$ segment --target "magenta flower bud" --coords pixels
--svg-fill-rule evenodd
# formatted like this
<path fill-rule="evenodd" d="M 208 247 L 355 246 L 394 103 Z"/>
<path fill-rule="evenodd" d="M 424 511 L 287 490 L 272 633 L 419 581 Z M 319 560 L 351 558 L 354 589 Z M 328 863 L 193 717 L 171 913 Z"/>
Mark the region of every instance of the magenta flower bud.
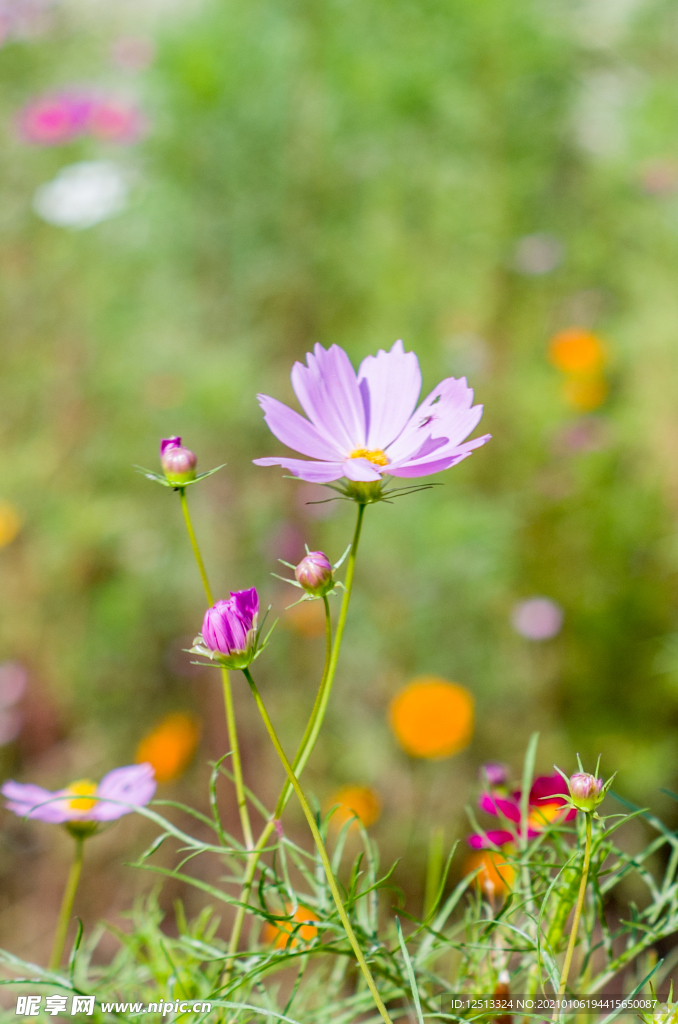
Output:
<path fill-rule="evenodd" d="M 160 459 L 167 480 L 172 484 L 179 486 L 194 481 L 196 473 L 197 458 L 193 452 L 182 446 L 180 437 L 175 436 L 162 440 L 160 446 Z"/>
<path fill-rule="evenodd" d="M 300 585 L 310 594 L 314 596 L 324 596 L 334 587 L 333 568 L 326 555 L 320 551 L 315 551 L 307 554 L 295 568 L 295 576 Z"/>
<path fill-rule="evenodd" d="M 257 628 L 259 601 L 256 589 L 252 588 L 244 591 L 231 592 L 229 599 L 217 601 L 205 614 L 202 629 L 202 641 L 207 651 L 217 655 L 219 661 L 227 667 L 235 669 L 242 669 L 248 666 L 257 654 Z"/>
<path fill-rule="evenodd" d="M 600 795 L 603 784 L 601 780 L 590 774 L 581 772 L 573 774 L 569 780 L 570 793 L 574 806 L 579 810 L 587 812 L 593 811 L 601 801 Z"/>
<path fill-rule="evenodd" d="M 491 762 L 482 765 L 479 772 L 481 781 L 485 782 L 491 787 L 505 786 L 508 778 L 508 770 L 506 766 L 500 763 L 495 762 Z"/>

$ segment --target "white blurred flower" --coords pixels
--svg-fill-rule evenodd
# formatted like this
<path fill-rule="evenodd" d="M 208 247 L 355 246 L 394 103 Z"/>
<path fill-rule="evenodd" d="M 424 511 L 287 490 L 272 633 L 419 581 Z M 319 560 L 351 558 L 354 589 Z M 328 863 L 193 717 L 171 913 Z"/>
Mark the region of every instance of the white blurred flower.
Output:
<path fill-rule="evenodd" d="M 0 711 L 0 746 L 6 745 L 16 739 L 20 732 L 23 722 L 23 717 L 19 711 L 14 709 Z"/>
<path fill-rule="evenodd" d="M 128 174 L 117 164 L 111 160 L 81 161 L 64 167 L 53 180 L 40 186 L 36 191 L 33 200 L 33 208 L 42 219 L 53 225 L 79 230 L 94 226 L 122 212 L 126 208 L 129 192 Z"/>
<path fill-rule="evenodd" d="M 526 639 L 537 641 L 549 639 L 557 635 L 562 628 L 564 613 L 560 605 L 548 598 L 542 597 L 535 597 L 518 602 L 513 608 L 511 615 L 511 622 L 515 630 Z"/>
<path fill-rule="evenodd" d="M 18 702 L 22 697 L 26 687 L 28 674 L 26 669 L 17 662 L 6 662 L 0 665 L 0 708 L 9 708 Z"/>
<path fill-rule="evenodd" d="M 564 254 L 564 246 L 558 239 L 548 233 L 537 233 L 521 237 L 516 243 L 512 261 L 514 269 L 523 274 L 531 276 L 539 276 L 550 272 L 557 268 L 562 261 Z"/>
<path fill-rule="evenodd" d="M 635 68 L 627 67 L 621 70 L 603 70 L 591 72 L 583 77 L 579 94 L 573 109 L 575 135 L 580 147 L 595 157 L 604 158 L 622 155 L 627 147 L 626 113 L 642 92 L 644 81 L 643 76 Z"/>

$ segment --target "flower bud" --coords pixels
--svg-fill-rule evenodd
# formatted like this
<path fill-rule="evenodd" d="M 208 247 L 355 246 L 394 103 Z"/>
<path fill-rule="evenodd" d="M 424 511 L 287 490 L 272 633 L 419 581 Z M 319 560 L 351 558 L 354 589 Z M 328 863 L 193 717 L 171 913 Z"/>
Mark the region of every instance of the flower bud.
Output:
<path fill-rule="evenodd" d="M 481 782 L 485 782 L 491 787 L 505 786 L 508 778 L 508 771 L 505 765 L 495 762 L 490 762 L 482 765 L 479 771 Z"/>
<path fill-rule="evenodd" d="M 306 555 L 295 568 L 295 578 L 307 592 L 314 596 L 323 596 L 333 589 L 334 583 L 332 566 L 324 552 L 316 551 Z"/>
<path fill-rule="evenodd" d="M 257 653 L 257 628 L 259 601 L 256 589 L 252 588 L 248 590 L 231 593 L 229 599 L 217 601 L 205 614 L 202 629 L 202 640 L 207 650 L 222 655 L 218 660 L 228 667 L 241 670 L 249 665 Z"/>
<path fill-rule="evenodd" d="M 174 436 L 162 440 L 160 446 L 160 459 L 167 480 L 172 484 L 179 486 L 195 480 L 197 459 L 193 452 L 182 446 L 180 437 Z"/>
<path fill-rule="evenodd" d="M 582 772 L 573 774 L 569 780 L 570 793 L 574 806 L 581 811 L 590 812 L 594 810 L 601 801 L 600 793 L 603 785 L 602 781 L 591 774 Z"/>

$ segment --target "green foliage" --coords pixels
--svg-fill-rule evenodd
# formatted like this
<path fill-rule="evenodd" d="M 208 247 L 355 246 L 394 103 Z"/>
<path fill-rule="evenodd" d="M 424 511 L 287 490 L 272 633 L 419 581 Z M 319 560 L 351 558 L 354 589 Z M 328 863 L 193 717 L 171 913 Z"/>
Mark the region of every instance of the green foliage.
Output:
<path fill-rule="evenodd" d="M 66 974 L 48 972 L 7 953 L 1 953 L 8 984 L 97 996 L 97 1020 L 129 1019 L 123 1013 L 104 1013 L 101 1003 L 201 999 L 230 1012 L 225 1017 L 234 1024 L 267 1017 L 305 1024 L 379 1019 L 357 967 L 317 857 L 285 836 L 272 843 L 260 868 L 247 914 L 250 925 L 247 947 L 229 958 L 225 941 L 217 936 L 219 921 L 208 906 L 190 923 L 180 903 L 175 904 L 174 922 L 165 921 L 155 893 L 138 900 L 125 928 L 102 925 L 83 941 L 79 931 Z M 536 837 L 496 851 L 507 888 L 485 885 L 480 867 L 471 872 L 450 892 L 446 883 L 453 849 L 426 918 L 419 921 L 403 910 L 391 870 L 381 875 L 377 847 L 360 825 L 361 851 L 350 864 L 345 863 L 346 841 L 353 822 L 347 821 L 334 842 L 333 868 L 342 877 L 345 906 L 393 1020 L 404 1019 L 413 1007 L 418 1019 L 483 1020 L 493 1017 L 472 1010 L 461 1014 L 448 1005 L 452 996 L 491 996 L 502 984 L 531 998 L 558 990 L 568 922 L 577 895 L 584 853 L 583 814 L 572 827 L 551 823 Z M 606 992 L 613 981 L 617 992 L 650 994 L 649 979 L 657 989 L 676 961 L 673 955 L 663 964 L 651 959 L 657 944 L 678 930 L 678 838 L 650 812 L 629 806 L 627 811 L 594 817 L 591 869 L 574 970 L 567 991 L 592 996 Z M 210 825 L 216 837 L 213 844 L 192 837 L 152 809 L 140 811 L 164 829 L 137 864 L 195 887 L 210 899 L 238 907 L 248 853 L 225 834 L 215 807 Z M 644 849 L 628 854 L 623 832 L 637 818 L 643 818 L 655 835 Z M 177 841 L 178 866 L 166 869 L 152 860 L 164 839 Z M 219 884 L 204 882 L 205 869 L 192 865 L 196 857 L 216 857 L 223 873 Z M 96 951 L 106 931 L 118 941 L 118 951 L 103 967 Z M 640 883 L 641 905 L 625 896 L 634 880 Z M 610 919 L 610 901 L 616 897 L 617 922 Z M 329 820 L 324 820 L 323 833 L 327 839 Z M 312 937 L 303 921 L 312 920 Z M 532 780 L 527 758 L 526 781 Z M 410 923 L 406 935 L 400 920 Z"/>

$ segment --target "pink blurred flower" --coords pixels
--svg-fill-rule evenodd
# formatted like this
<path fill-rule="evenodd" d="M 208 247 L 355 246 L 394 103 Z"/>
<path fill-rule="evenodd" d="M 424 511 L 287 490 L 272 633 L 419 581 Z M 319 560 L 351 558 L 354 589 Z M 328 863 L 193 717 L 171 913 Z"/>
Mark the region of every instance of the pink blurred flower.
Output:
<path fill-rule="evenodd" d="M 155 46 L 152 39 L 138 36 L 122 36 L 113 41 L 111 48 L 111 59 L 115 65 L 125 71 L 137 72 L 142 71 L 149 67 L 153 61 L 155 54 Z"/>
<path fill-rule="evenodd" d="M 382 351 L 363 360 L 357 375 L 346 353 L 334 344 L 327 351 L 317 343 L 313 354 L 307 353 L 307 365 L 296 362 L 291 372 L 292 385 L 307 418 L 267 395 L 258 396 L 268 427 L 280 441 L 313 461 L 276 457 L 256 459 L 255 464 L 263 466 L 279 465 L 308 482 L 327 483 L 345 477 L 351 481 L 380 481 L 383 475 L 418 477 L 445 470 L 469 456 L 473 450 L 489 440 L 489 435 L 462 443 L 482 417 L 482 406 L 472 406 L 473 392 L 464 379 L 447 378 L 441 382 L 415 410 L 421 387 L 421 374 L 416 354 L 404 351 L 402 341 L 397 341 L 389 352 Z"/>
<path fill-rule="evenodd" d="M 137 807 L 146 805 L 154 795 L 156 787 L 153 767 L 145 762 L 115 769 L 105 775 L 98 785 L 88 780 L 80 780 L 61 790 L 52 792 L 34 784 L 21 784 L 9 779 L 3 785 L 1 791 L 7 801 L 6 808 L 19 816 L 57 824 L 72 822 L 96 822 L 111 821 L 131 812 Z"/>
<path fill-rule="evenodd" d="M 122 144 L 135 143 L 146 131 L 146 122 L 140 110 L 132 103 L 108 96 L 103 96 L 93 91 L 75 89 L 62 92 L 48 93 L 29 102 L 18 115 L 18 125 L 20 136 L 27 142 L 44 146 L 61 145 L 88 134 L 100 140 Z"/>
<path fill-rule="evenodd" d="M 90 95 L 74 92 L 59 93 L 47 94 L 32 101 L 26 105 L 19 115 L 18 124 L 20 134 L 25 141 L 41 145 L 60 145 L 71 141 L 84 132 L 91 112 L 93 100 Z"/>
<path fill-rule="evenodd" d="M 535 779 L 529 794 L 528 809 L 528 837 L 533 838 L 554 823 L 561 824 L 576 818 L 576 810 L 570 809 L 563 813 L 567 805 L 566 799 L 569 795 L 568 787 L 564 779 L 555 772 L 552 776 L 540 776 Z M 490 815 L 504 818 L 507 823 L 513 823 L 515 827 L 512 832 L 507 828 L 489 830 L 485 832 L 473 834 L 467 838 L 469 845 L 475 849 L 482 849 L 494 845 L 498 846 L 514 841 L 520 825 L 521 815 L 520 809 L 521 793 L 519 789 L 506 796 L 495 792 L 483 793 L 479 800 L 478 805 L 481 810 Z"/>
<path fill-rule="evenodd" d="M 93 103 L 88 122 L 88 128 L 94 137 L 101 140 L 121 144 L 130 144 L 139 140 L 145 133 L 147 125 L 145 119 L 138 108 L 125 102 L 110 98 L 104 98 Z"/>
<path fill-rule="evenodd" d="M 527 639 L 537 641 L 549 639 L 557 635 L 562 627 L 564 616 L 563 609 L 553 600 L 543 597 L 535 597 L 517 603 L 514 607 L 511 614 L 511 621 L 515 630 Z"/>

